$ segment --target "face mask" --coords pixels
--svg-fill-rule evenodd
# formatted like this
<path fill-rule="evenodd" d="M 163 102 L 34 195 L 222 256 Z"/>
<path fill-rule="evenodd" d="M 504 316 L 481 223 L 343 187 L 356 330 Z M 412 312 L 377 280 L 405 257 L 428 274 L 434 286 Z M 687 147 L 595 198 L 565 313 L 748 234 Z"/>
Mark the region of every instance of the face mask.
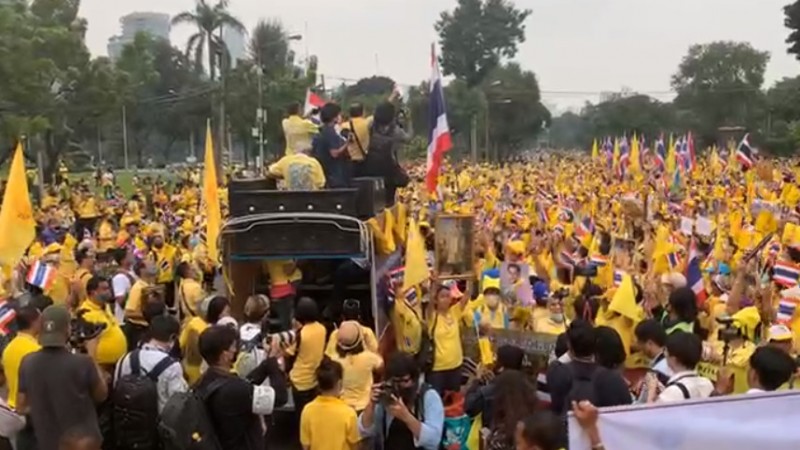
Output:
<path fill-rule="evenodd" d="M 564 321 L 564 314 L 562 313 L 552 313 L 550 317 L 553 322 L 558 323 L 563 323 Z"/>
<path fill-rule="evenodd" d="M 110 293 L 102 293 L 104 294 L 99 294 L 96 296 L 97 300 L 104 303 L 108 303 L 113 302 L 114 298 L 112 294 Z"/>
<path fill-rule="evenodd" d="M 486 305 L 491 309 L 495 309 L 498 307 L 499 303 L 500 300 L 498 296 L 494 295 L 490 295 L 485 297 Z"/>

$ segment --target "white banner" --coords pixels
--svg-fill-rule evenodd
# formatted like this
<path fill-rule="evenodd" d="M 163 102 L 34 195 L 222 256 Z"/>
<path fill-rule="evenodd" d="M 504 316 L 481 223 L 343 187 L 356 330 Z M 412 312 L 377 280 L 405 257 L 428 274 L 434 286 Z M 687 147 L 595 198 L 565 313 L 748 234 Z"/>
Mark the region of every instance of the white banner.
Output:
<path fill-rule="evenodd" d="M 609 408 L 601 408 L 598 426 L 602 442 L 607 450 L 796 450 L 800 448 L 800 391 L 785 391 L 780 393 L 731 396 L 661 405 Z M 589 440 L 571 413 L 569 419 L 569 448 L 576 450 L 590 449 Z"/>

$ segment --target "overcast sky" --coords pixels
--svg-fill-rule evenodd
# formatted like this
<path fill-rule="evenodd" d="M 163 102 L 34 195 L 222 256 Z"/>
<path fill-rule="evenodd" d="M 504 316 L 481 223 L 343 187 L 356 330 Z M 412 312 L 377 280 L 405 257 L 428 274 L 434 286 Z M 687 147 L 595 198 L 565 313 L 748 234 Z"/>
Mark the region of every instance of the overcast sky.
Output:
<path fill-rule="evenodd" d="M 670 77 L 691 44 L 722 40 L 748 41 L 756 48 L 772 53 L 767 72 L 767 85 L 783 77 L 800 74 L 800 63 L 786 53 L 782 6 L 790 0 L 516 0 L 518 6 L 534 10 L 526 23 L 527 38 L 516 57 L 523 67 L 536 72 L 546 104 L 562 107 L 581 105 L 584 100 L 596 101 L 601 91 L 618 91 L 624 87 L 668 100 Z M 453 8 L 457 0 L 231 0 L 230 10 L 250 29 L 262 18 L 279 18 L 291 32 L 303 34 L 304 40 L 292 44 L 300 57 L 307 51 L 319 57 L 320 72 L 325 74 L 327 84 L 378 74 L 392 77 L 400 83 L 415 84 L 429 76 L 429 44 L 437 38 L 432 26 L 442 10 Z M 173 14 L 193 8 L 194 0 L 82 0 L 81 13 L 89 22 L 88 45 L 94 55 L 106 55 L 107 38 L 119 32 L 119 18 L 132 11 L 152 11 Z M 171 39 L 181 49 L 193 30 L 187 26 L 173 28 Z"/>

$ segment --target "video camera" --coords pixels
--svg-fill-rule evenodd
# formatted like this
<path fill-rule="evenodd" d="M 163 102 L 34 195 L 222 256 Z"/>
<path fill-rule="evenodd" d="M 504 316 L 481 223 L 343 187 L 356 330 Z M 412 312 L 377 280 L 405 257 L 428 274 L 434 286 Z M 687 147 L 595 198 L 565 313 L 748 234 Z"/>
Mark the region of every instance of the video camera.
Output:
<path fill-rule="evenodd" d="M 74 318 L 72 318 L 70 322 L 70 331 L 69 344 L 72 349 L 77 351 L 81 351 L 85 350 L 85 342 L 93 339 L 100 335 L 107 327 L 105 323 L 94 323 L 87 321 L 83 316 L 88 312 L 85 310 L 79 310 Z"/>
<path fill-rule="evenodd" d="M 739 329 L 734 326 L 734 319 L 730 317 L 717 317 L 715 321 L 723 327 L 718 330 L 718 340 L 726 344 L 728 344 L 733 340 L 741 337 L 741 333 Z"/>
<path fill-rule="evenodd" d="M 391 405 L 395 403 L 395 398 L 401 398 L 401 389 L 398 383 L 391 381 L 386 381 L 381 384 L 380 391 L 380 401 L 383 405 L 387 406 Z"/>

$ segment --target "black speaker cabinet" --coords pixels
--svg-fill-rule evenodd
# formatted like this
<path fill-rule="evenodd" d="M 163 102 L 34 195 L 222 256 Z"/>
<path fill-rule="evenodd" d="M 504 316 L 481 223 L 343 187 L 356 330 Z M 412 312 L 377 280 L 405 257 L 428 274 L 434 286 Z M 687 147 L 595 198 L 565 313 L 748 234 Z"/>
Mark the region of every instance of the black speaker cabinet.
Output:
<path fill-rule="evenodd" d="M 353 187 L 358 188 L 357 205 L 357 213 L 359 218 L 365 219 L 373 217 L 377 215 L 385 209 L 386 205 L 386 196 L 385 191 L 384 178 L 380 177 L 363 177 L 361 178 L 354 178 L 352 181 Z"/>
<path fill-rule="evenodd" d="M 362 230 L 359 225 L 359 221 L 353 218 L 321 214 L 290 213 L 265 216 L 255 216 L 231 220 L 226 224 L 222 234 L 223 245 L 228 255 L 235 259 L 266 258 L 284 257 L 296 259 L 318 259 L 359 257 L 367 252 L 366 243 L 362 238 Z"/>
<path fill-rule="evenodd" d="M 357 209 L 357 189 L 332 189 L 330 190 L 308 191 L 291 191 L 257 190 L 233 192 L 229 194 L 231 216 L 240 217 L 256 214 L 285 213 L 328 213 L 356 217 Z"/>
<path fill-rule="evenodd" d="M 234 179 L 230 182 L 228 191 L 230 196 L 233 193 L 258 190 L 273 190 L 277 189 L 277 183 L 275 179 L 267 178 L 251 178 L 247 179 Z"/>

